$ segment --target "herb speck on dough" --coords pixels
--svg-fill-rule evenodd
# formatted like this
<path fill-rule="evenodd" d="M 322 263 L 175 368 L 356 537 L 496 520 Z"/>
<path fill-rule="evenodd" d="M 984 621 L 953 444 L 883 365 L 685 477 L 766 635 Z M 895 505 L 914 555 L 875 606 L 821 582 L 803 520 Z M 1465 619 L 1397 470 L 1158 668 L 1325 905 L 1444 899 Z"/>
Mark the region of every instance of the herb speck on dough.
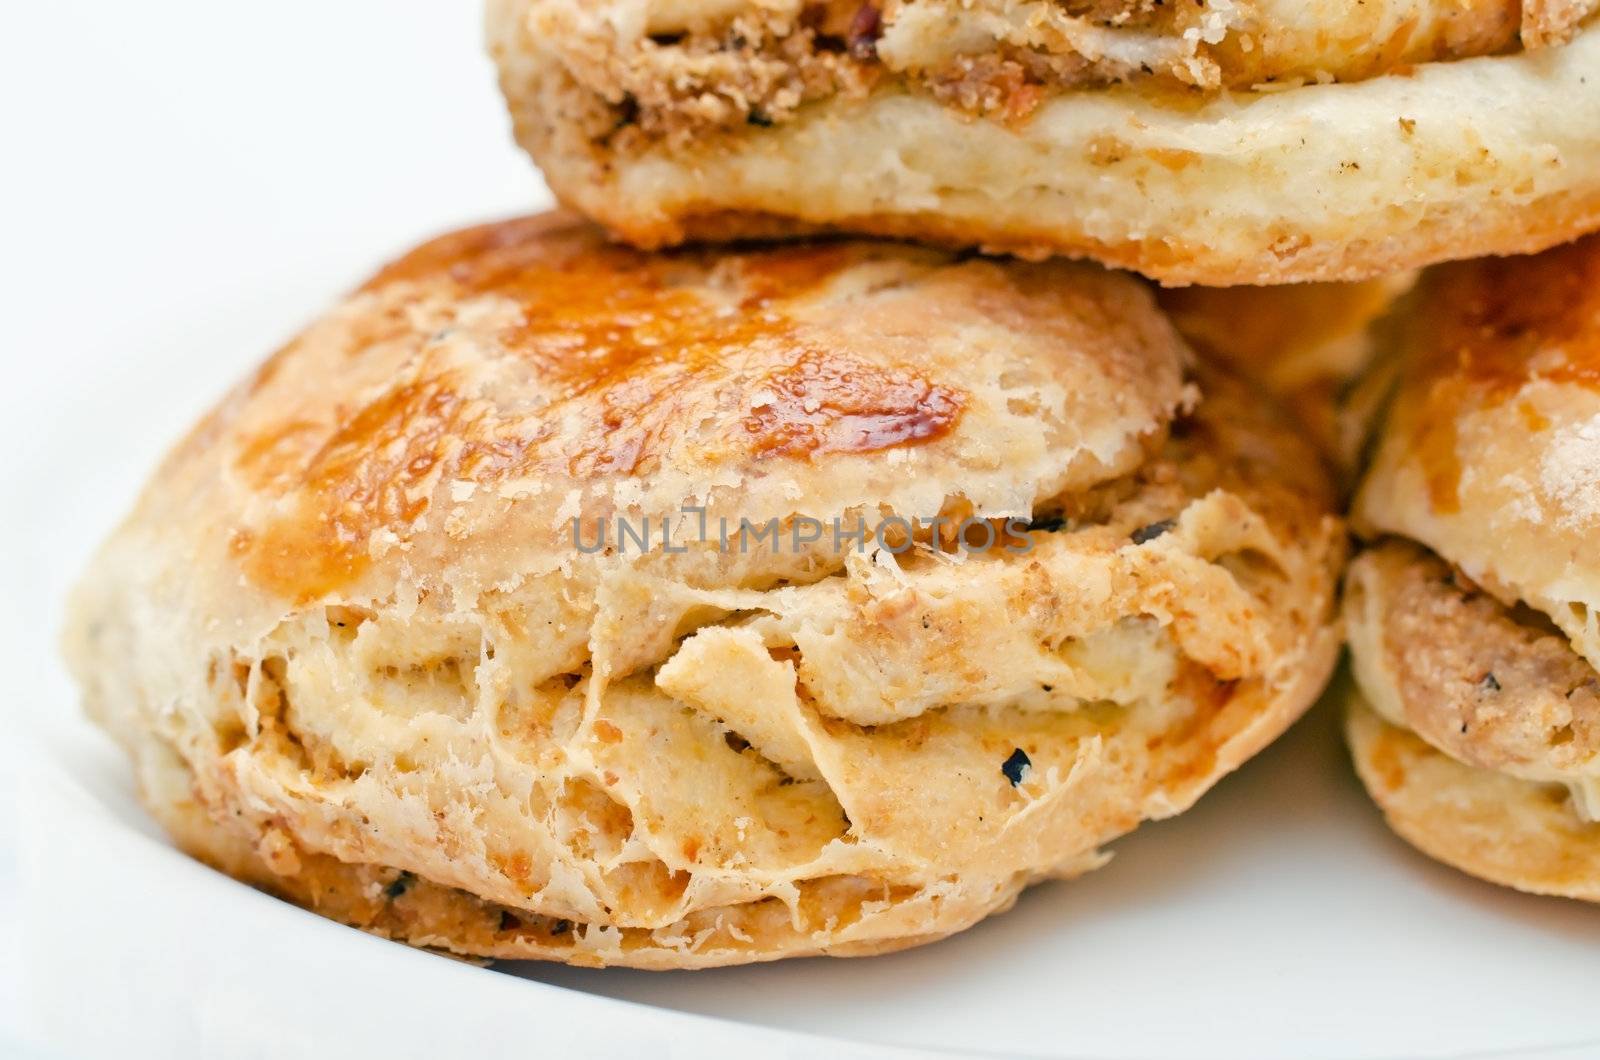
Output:
<path fill-rule="evenodd" d="M 1005 760 L 1001 767 L 1001 771 L 1013 787 L 1018 787 L 1031 767 L 1031 760 L 1024 750 L 1019 747 L 1014 749 L 1010 756 Z"/>

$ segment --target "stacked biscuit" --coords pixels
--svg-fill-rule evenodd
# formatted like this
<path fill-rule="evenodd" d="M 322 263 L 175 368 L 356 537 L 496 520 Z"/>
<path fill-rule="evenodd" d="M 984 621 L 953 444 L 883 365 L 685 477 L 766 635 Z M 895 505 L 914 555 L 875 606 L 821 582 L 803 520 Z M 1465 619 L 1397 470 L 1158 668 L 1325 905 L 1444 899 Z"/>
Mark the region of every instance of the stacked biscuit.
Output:
<path fill-rule="evenodd" d="M 895 949 L 947 936 L 1010 904 L 1027 884 L 1098 867 L 1104 843 L 1150 818 L 1174 815 L 1288 726 L 1323 690 L 1339 649 L 1337 586 L 1346 550 L 1334 471 L 1354 468 L 1369 418 L 1383 423 L 1356 515 L 1371 544 L 1353 566 L 1346 606 L 1368 708 L 1351 713 L 1358 764 L 1402 832 L 1441 856 L 1521 887 L 1592 892 L 1585 752 L 1597 649 L 1583 527 L 1600 515 L 1586 341 L 1600 312 L 1585 243 L 1533 259 L 1409 271 L 1448 258 L 1535 250 L 1600 226 L 1600 41 L 1585 3 L 999 0 L 491 0 L 489 34 L 517 131 L 571 212 L 450 233 L 393 262 L 239 385 L 172 452 L 79 587 L 67 644 L 90 711 L 130 748 L 146 801 L 185 850 L 246 881 L 374 933 L 466 955 L 670 968 Z M 1155 290 L 1109 264 L 1172 284 L 1324 282 L 1273 288 Z"/>
<path fill-rule="evenodd" d="M 1349 736 L 1359 773 L 1397 831 L 1426 852 L 1474 874 L 1528 891 L 1600 900 L 1600 549 L 1600 238 L 1591 237 L 1532 258 L 1491 259 L 1441 266 L 1426 275 L 1396 337 L 1401 374 L 1354 510 L 1354 523 L 1369 545 L 1353 562 L 1346 582 L 1344 609 L 1355 673 L 1364 698 L 1350 709 Z"/>

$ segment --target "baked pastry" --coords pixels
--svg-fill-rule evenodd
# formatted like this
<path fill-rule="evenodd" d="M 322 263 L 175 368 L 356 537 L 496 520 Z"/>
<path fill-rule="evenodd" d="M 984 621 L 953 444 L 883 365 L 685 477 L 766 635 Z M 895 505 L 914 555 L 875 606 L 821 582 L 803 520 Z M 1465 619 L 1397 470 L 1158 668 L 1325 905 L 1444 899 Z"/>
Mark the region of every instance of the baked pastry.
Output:
<path fill-rule="evenodd" d="M 1600 239 L 1593 238 L 1534 257 L 1478 261 L 1441 267 L 1426 274 L 1400 333 L 1401 378 L 1356 505 L 1354 521 L 1370 546 L 1351 563 L 1344 610 L 1361 698 L 1351 707 L 1350 738 L 1358 770 L 1397 831 L 1425 852 L 1475 875 L 1527 891 L 1600 899 L 1600 571 L 1595 535 L 1600 531 Z"/>
<path fill-rule="evenodd" d="M 1410 271 L 1361 282 L 1211 288 L 1196 286 L 1158 289 L 1157 300 L 1183 337 L 1198 351 L 1271 392 L 1336 467 L 1347 476 L 1356 465 L 1369 414 L 1367 392 L 1382 393 L 1380 374 L 1393 360 L 1383 355 L 1389 347 L 1390 313 L 1416 281 L 1417 272 Z"/>
<path fill-rule="evenodd" d="M 1140 283 L 1090 266 L 1009 264 L 890 244 L 835 243 L 648 255 L 614 246 L 587 225 L 549 214 L 449 234 L 396 262 L 268 361 L 180 443 L 84 578 L 73 605 L 68 651 L 91 712 L 130 747 L 150 806 L 186 849 L 230 873 L 335 918 L 408 942 L 471 955 L 664 968 L 889 950 L 943 937 L 1009 905 L 1028 882 L 1096 868 L 1103 843 L 1147 818 L 1176 814 L 1290 723 L 1322 688 L 1337 651 L 1333 598 L 1344 536 L 1312 454 L 1249 390 L 1196 364 Z"/>
<path fill-rule="evenodd" d="M 1372 278 L 1442 260 L 1543 249 L 1600 227 L 1600 32 L 1593 17 L 1598 0 L 1205 0 L 1184 4 L 1145 0 L 489 0 L 488 33 L 519 141 L 532 153 L 557 196 L 639 246 L 835 229 L 1011 251 L 1088 257 L 1175 284 L 1235 285 Z"/>

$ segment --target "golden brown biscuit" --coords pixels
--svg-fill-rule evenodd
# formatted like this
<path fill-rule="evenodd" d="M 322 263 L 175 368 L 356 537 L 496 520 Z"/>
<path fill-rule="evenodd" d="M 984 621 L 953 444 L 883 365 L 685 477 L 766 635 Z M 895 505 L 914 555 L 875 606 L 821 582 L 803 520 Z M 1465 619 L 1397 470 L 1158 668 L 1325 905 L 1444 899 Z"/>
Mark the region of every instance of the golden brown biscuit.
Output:
<path fill-rule="evenodd" d="M 1344 539 L 1313 455 L 1252 393 L 1198 366 L 1138 282 L 1088 266 L 1003 264 L 888 244 L 839 243 L 650 256 L 608 245 L 585 225 L 546 216 L 472 229 L 431 242 L 385 270 L 224 400 L 171 455 L 79 587 L 67 643 L 91 712 L 131 747 L 151 807 L 197 857 L 320 912 L 405 941 L 466 954 L 661 968 L 892 949 L 946 936 L 1009 904 L 1027 883 L 1100 865 L 1100 845 L 1146 818 L 1173 815 L 1280 732 L 1322 689 L 1337 647 L 1331 600 Z"/>
<path fill-rule="evenodd" d="M 1600 644 L 1593 615 L 1600 575 L 1594 542 L 1600 519 L 1600 239 L 1592 238 L 1533 258 L 1490 260 L 1439 267 L 1425 275 L 1399 329 L 1400 379 L 1355 508 L 1356 528 L 1374 544 L 1352 564 L 1346 583 L 1345 614 L 1357 679 L 1367 704 L 1390 727 L 1412 730 L 1441 761 L 1375 792 L 1402 833 L 1433 854 L 1483 876 L 1530 890 L 1592 898 L 1599 894 L 1600 819 Z M 1355 753 L 1371 787 L 1378 723 L 1352 722 L 1367 741 Z M 1509 798 L 1505 812 L 1484 817 L 1474 806 Z M 1539 835 L 1494 835 L 1495 829 L 1536 829 Z M 1551 866 L 1557 852 L 1571 871 L 1558 878 Z M 1515 861 L 1526 844 L 1530 861 L 1522 872 Z M 1448 789 L 1428 796 L 1421 787 L 1435 781 Z M 1464 816 L 1448 821 L 1451 805 Z"/>
<path fill-rule="evenodd" d="M 532 153 L 558 197 L 640 246 L 838 229 L 1042 255 L 1085 256 L 1175 284 L 1225 285 L 1368 279 L 1443 260 L 1542 249 L 1600 226 L 1600 82 L 1596 0 L 1517 4 L 1499 0 L 1225 0 L 1064 4 L 1047 0 L 604 0 L 490 0 L 487 30 L 519 141 Z"/>

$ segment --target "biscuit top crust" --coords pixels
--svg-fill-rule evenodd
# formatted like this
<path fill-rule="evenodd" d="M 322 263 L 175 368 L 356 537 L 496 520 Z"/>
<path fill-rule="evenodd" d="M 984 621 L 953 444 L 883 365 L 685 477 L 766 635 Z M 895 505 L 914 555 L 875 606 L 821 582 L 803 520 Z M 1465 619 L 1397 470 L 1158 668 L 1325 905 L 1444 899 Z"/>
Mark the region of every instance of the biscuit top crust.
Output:
<path fill-rule="evenodd" d="M 1460 512 L 1462 467 L 1456 435 L 1456 422 L 1465 414 L 1513 404 L 1526 388 L 1537 383 L 1567 384 L 1592 390 L 1600 386 L 1600 254 L 1593 239 L 1584 244 L 1558 249 L 1531 264 L 1524 258 L 1490 258 L 1441 269 L 1430 279 L 1414 331 L 1415 376 L 1408 389 L 1422 401 L 1414 443 L 1427 467 L 1429 501 L 1441 512 Z M 1528 405 L 1530 430 L 1540 429 L 1540 419 Z"/>
<path fill-rule="evenodd" d="M 714 441 L 724 451 L 717 456 L 864 452 L 936 438 L 950 431 L 960 416 L 964 394 L 928 382 L 906 363 L 868 363 L 806 328 L 797 304 L 862 257 L 860 249 L 838 243 L 730 258 L 719 276 L 716 264 L 684 255 L 655 259 L 595 242 L 593 233 L 579 225 L 553 226 L 547 218 L 536 218 L 466 230 L 429 243 L 385 268 L 365 286 L 374 291 L 396 283 L 448 285 L 464 299 L 492 296 L 514 301 L 520 318 L 498 336 L 508 351 L 529 363 L 540 382 L 546 409 L 583 398 L 598 402 L 604 414 L 588 422 L 589 433 L 563 452 L 568 473 L 580 479 L 609 472 L 636 474 L 656 460 L 663 429 L 694 398 L 738 372 L 738 356 L 763 347 L 770 401 L 754 405 Z M 484 468 L 490 475 L 532 455 L 522 447 L 500 451 L 501 468 Z M 537 436 L 520 440 L 528 447 L 543 439 Z M 351 425 L 370 431 L 379 424 Z"/>
<path fill-rule="evenodd" d="M 1399 337 L 1405 368 L 1367 480 L 1356 502 L 1358 529 L 1404 535 L 1425 543 L 1509 604 L 1521 600 L 1547 613 L 1592 664 L 1600 661 L 1600 635 L 1594 612 L 1600 604 L 1600 563 L 1592 543 L 1600 529 L 1600 239 L 1590 238 L 1534 257 L 1490 259 L 1441 266 L 1425 275 Z"/>
<path fill-rule="evenodd" d="M 234 586 L 233 567 L 268 597 L 302 603 L 395 584 L 399 569 L 493 584 L 509 571 L 547 570 L 572 561 L 571 527 L 626 516 L 656 520 L 692 503 L 736 519 L 830 518 L 865 507 L 931 517 L 955 494 L 984 516 L 1027 515 L 1035 505 L 1131 470 L 1184 401 L 1184 346 L 1137 283 L 1088 266 L 1008 265 L 896 245 L 843 242 L 646 255 L 607 243 L 594 229 L 560 214 L 471 228 L 428 243 L 394 263 L 277 354 L 177 449 L 143 503 L 169 525 L 190 528 L 200 557 L 221 538 L 217 584 Z"/>

